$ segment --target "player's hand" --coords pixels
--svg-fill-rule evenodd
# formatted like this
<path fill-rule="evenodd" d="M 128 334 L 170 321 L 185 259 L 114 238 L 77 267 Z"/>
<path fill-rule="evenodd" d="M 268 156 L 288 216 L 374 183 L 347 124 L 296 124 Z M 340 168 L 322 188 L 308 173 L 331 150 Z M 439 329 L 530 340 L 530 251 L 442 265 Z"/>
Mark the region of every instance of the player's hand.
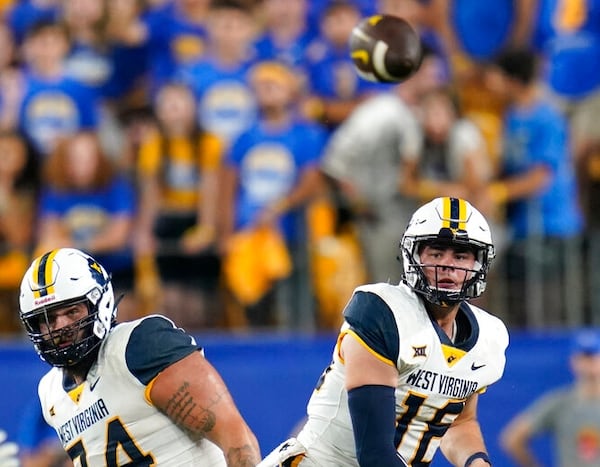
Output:
<path fill-rule="evenodd" d="M 19 467 L 18 450 L 18 445 L 15 443 L 6 441 L 7 437 L 6 432 L 0 430 L 0 467 Z"/>
<path fill-rule="evenodd" d="M 295 438 L 290 438 L 279 445 L 266 457 L 259 463 L 257 467 L 280 467 L 286 465 L 290 465 L 290 462 L 296 458 L 305 454 L 307 449 Z"/>

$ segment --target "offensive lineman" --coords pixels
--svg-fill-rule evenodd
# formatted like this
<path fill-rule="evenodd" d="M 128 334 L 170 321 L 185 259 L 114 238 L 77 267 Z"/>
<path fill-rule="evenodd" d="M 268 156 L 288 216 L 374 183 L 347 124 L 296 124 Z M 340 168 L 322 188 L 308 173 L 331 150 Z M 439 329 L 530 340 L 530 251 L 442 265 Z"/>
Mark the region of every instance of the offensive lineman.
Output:
<path fill-rule="evenodd" d="M 360 467 L 429 466 L 438 447 L 453 465 L 459 467 L 487 467 L 491 465 L 477 418 L 478 395 L 503 374 L 508 336 L 506 326 L 497 318 L 467 302 L 483 293 L 489 266 L 495 254 L 489 227 L 483 216 L 466 200 L 444 197 L 428 202 L 414 213 L 401 241 L 404 275 L 400 285 L 381 283 L 357 287 L 344 311 L 344 321 L 333 354 L 333 361 L 321 376 L 308 404 L 308 420 L 298 435 L 281 444 L 260 463 L 260 467 L 287 466 Z"/>
<path fill-rule="evenodd" d="M 115 325 L 117 307 L 110 278 L 105 269 L 90 256 L 76 249 L 63 248 L 48 252 L 35 259 L 22 280 L 20 298 L 21 320 L 40 357 L 54 367 L 41 379 L 38 390 L 45 419 L 56 431 L 65 449 L 73 460 L 84 466 L 156 465 L 177 467 L 194 465 L 211 466 L 255 466 L 260 460 L 259 448 L 255 437 L 239 413 L 221 377 L 205 358 L 192 337 L 159 314 Z"/>

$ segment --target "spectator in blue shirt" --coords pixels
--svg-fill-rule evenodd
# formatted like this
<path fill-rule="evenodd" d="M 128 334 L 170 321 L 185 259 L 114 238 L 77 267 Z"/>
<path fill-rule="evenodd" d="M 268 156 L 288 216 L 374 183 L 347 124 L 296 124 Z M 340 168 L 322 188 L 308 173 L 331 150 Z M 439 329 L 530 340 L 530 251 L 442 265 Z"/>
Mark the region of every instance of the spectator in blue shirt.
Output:
<path fill-rule="evenodd" d="M 42 20 L 57 20 L 60 14 L 60 0 L 21 0 L 13 2 L 13 6 L 9 7 L 6 13 L 6 21 L 14 32 L 16 39 L 19 44 L 23 41 L 29 29 L 36 23 Z"/>
<path fill-rule="evenodd" d="M 351 31 L 361 19 L 361 13 L 359 7 L 349 0 L 330 0 L 322 11 L 319 24 L 320 28 L 318 37 L 313 41 L 307 50 L 306 58 L 309 82 L 307 86 L 310 96 L 306 103 L 305 110 L 309 117 L 318 119 L 330 129 L 336 128 L 342 121 L 346 119 L 359 102 L 368 96 L 381 90 L 385 85 L 368 81 L 359 77 L 349 53 L 349 39 Z"/>
<path fill-rule="evenodd" d="M 514 286 L 514 298 L 509 309 L 517 313 L 516 317 L 531 325 L 541 325 L 540 319 L 523 298 L 526 294 L 519 288 L 536 274 L 543 283 L 543 293 L 537 299 L 544 304 L 543 321 L 554 324 L 577 318 L 566 314 L 565 297 L 560 294 L 579 269 L 567 267 L 566 261 L 580 256 L 577 244 L 584 227 L 577 197 L 577 187 L 565 116 L 545 97 L 539 84 L 538 57 L 531 49 L 509 49 L 498 55 L 488 75 L 490 86 L 507 98 L 509 105 L 504 120 L 504 147 L 500 164 L 501 178 L 490 186 L 487 193 L 494 202 L 506 205 L 507 223 L 513 235 L 507 258 L 510 284 Z M 569 303 L 570 313 L 576 314 L 575 303 Z M 541 257 L 536 257 L 536 249 L 541 251 Z M 566 270 L 570 277 L 562 277 Z M 541 265 L 539 269 L 531 269 L 536 265 Z"/>
<path fill-rule="evenodd" d="M 255 32 L 255 21 L 248 8 L 238 3 L 227 0 L 220 0 L 213 3 L 208 14 L 207 28 L 208 42 L 204 55 L 200 59 L 178 68 L 177 77 L 193 89 L 198 103 L 198 122 L 200 126 L 220 137 L 226 144 L 230 144 L 238 135 L 254 124 L 256 117 L 256 105 L 254 96 L 247 81 L 248 70 L 256 61 L 256 54 L 252 44 Z"/>
<path fill-rule="evenodd" d="M 153 96 L 161 86 L 172 79 L 178 68 L 199 60 L 205 54 L 207 35 L 207 16 L 211 2 L 207 0 L 173 0 L 157 5 L 151 5 L 142 12 L 128 7 L 126 14 L 118 14 L 122 5 L 114 5 L 110 8 L 117 14 L 113 14 L 110 19 L 111 23 L 110 27 L 112 36 L 131 46 L 140 46 L 146 51 L 150 92 Z"/>
<path fill-rule="evenodd" d="M 310 2 L 306 0 L 261 0 L 258 4 L 259 9 L 258 13 L 261 20 L 262 29 L 255 44 L 259 60 L 275 60 L 283 62 L 292 67 L 306 79 L 306 49 L 316 36 L 319 31 L 310 24 L 309 15 Z"/>
<path fill-rule="evenodd" d="M 51 152 L 58 137 L 68 135 L 82 129 L 95 129 L 99 122 L 99 111 L 97 94 L 84 84 L 67 76 L 65 65 L 65 59 L 69 51 L 70 43 L 65 28 L 58 22 L 44 21 L 35 24 L 28 32 L 23 48 L 25 59 L 25 75 L 24 94 L 19 113 L 19 128 L 40 156 L 46 156 Z"/>
<path fill-rule="evenodd" d="M 102 150 L 95 132 L 83 131 L 59 141 L 56 148 L 44 163 L 38 225 L 37 252 L 62 247 L 77 247 L 102 259 L 111 272 L 113 283 L 118 291 L 125 293 L 133 290 L 133 255 L 130 241 L 137 205 L 133 182 L 117 172 L 111 161 Z M 135 308 L 132 296 L 128 293 L 119 306 L 120 314 L 124 319 L 132 318 Z"/>
<path fill-rule="evenodd" d="M 225 235 L 231 237 L 236 232 L 251 230 L 261 226 L 273 227 L 281 232 L 292 257 L 293 268 L 292 277 L 278 289 L 279 300 L 266 300 L 246 308 L 248 320 L 253 325 L 277 324 L 286 327 L 313 326 L 314 311 L 308 279 L 307 244 L 305 220 L 305 208 L 319 189 L 318 166 L 325 140 L 326 134 L 321 126 L 303 121 L 297 117 L 298 81 L 291 68 L 279 62 L 268 61 L 257 64 L 251 71 L 250 82 L 255 93 L 260 111 L 259 121 L 235 140 L 226 161 L 225 202 L 228 224 L 225 228 Z M 274 299 L 274 288 L 269 298 Z"/>

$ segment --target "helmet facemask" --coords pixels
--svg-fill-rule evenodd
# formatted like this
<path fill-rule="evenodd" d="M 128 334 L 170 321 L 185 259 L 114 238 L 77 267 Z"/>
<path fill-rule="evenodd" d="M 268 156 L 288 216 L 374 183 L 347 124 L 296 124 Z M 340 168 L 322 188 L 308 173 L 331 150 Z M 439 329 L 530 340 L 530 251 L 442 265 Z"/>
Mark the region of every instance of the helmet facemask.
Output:
<path fill-rule="evenodd" d="M 412 242 L 403 242 L 402 251 L 405 266 L 404 279 L 414 290 L 425 298 L 430 303 L 442 306 L 451 306 L 466 300 L 478 297 L 484 292 L 486 285 L 486 278 L 489 267 L 488 251 L 484 246 L 476 247 L 472 242 L 452 241 L 448 240 L 441 243 L 438 237 Z M 443 248 L 463 248 L 473 251 L 475 255 L 475 263 L 472 269 L 456 266 L 422 263 L 420 256 L 424 246 L 436 244 Z M 461 288 L 445 288 L 440 283 L 439 272 L 444 269 L 451 269 L 463 278 Z M 433 282 L 431 284 L 425 270 L 435 268 Z"/>
<path fill-rule="evenodd" d="M 67 367 L 76 365 L 93 352 L 99 345 L 101 341 L 93 332 L 93 326 L 97 314 L 89 300 L 85 298 L 69 302 L 64 302 L 56 306 L 40 309 L 23 319 L 27 332 L 38 352 L 46 362 L 57 367 Z M 88 310 L 87 315 L 72 324 L 52 331 L 49 316 L 55 309 L 75 305 L 83 302 Z M 46 324 L 44 328 L 49 331 L 42 331 L 42 323 Z M 71 343 L 63 346 L 63 341 Z"/>
<path fill-rule="evenodd" d="M 444 197 L 434 199 L 417 210 L 413 215 L 403 236 L 400 246 L 404 270 L 403 281 L 417 293 L 423 296 L 428 302 L 443 306 L 451 306 L 460 302 L 478 297 L 483 293 L 486 287 L 487 274 L 495 253 L 490 230 L 486 220 L 470 203 L 461 199 Z M 452 248 L 458 250 L 469 250 L 475 254 L 475 262 L 472 269 L 450 265 L 429 265 L 421 263 L 421 253 L 426 245 L 437 245 L 441 249 Z M 460 288 L 445 288 L 439 284 L 440 271 L 447 268 L 457 271 L 464 271 L 464 279 Z M 435 268 L 434 280 L 430 284 L 424 268 Z"/>

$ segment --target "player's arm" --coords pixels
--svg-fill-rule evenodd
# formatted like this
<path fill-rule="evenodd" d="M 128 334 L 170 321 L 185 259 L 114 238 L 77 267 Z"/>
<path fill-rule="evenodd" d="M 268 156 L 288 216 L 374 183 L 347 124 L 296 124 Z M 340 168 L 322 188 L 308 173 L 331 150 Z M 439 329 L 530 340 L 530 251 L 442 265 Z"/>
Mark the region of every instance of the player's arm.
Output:
<path fill-rule="evenodd" d="M 478 394 L 476 393 L 467 399 L 463 410 L 444 435 L 441 440 L 440 448 L 445 456 L 452 465 L 459 467 L 489 467 L 492 463 L 485 460 L 487 457 L 487 452 L 479 423 L 477 417 L 477 412 Z"/>
<path fill-rule="evenodd" d="M 517 465 L 525 467 L 538 467 L 540 464 L 534 455 L 529 445 L 529 443 L 534 433 L 532 422 L 526 415 L 517 415 L 502 431 L 500 435 L 500 443 L 503 449 L 516 461 Z"/>
<path fill-rule="evenodd" d="M 132 331 L 126 348 L 125 359 L 129 370 L 146 388 L 146 398 L 195 442 L 206 438 L 221 448 L 229 466 L 254 466 L 260 461 L 260 453 L 256 439 L 238 411 L 226 386 L 219 374 L 198 349 L 196 342 L 193 338 L 166 318 L 156 315 L 142 319 Z"/>
<path fill-rule="evenodd" d="M 407 466 L 398 453 L 394 442 L 396 417 L 395 412 L 395 389 L 397 384 L 398 374 L 395 364 L 398 351 L 398 337 L 397 328 L 387 304 L 374 293 L 356 292 L 344 312 L 345 319 L 351 326 L 347 334 L 343 336 L 339 351 L 345 367 L 345 386 L 348 392 L 348 402 L 353 428 L 358 463 L 361 467 L 398 466 Z"/>
<path fill-rule="evenodd" d="M 406 466 L 405 462 L 399 456 L 394 445 L 395 423 L 395 387 L 398 376 L 395 366 L 385 363 L 375 356 L 353 335 L 349 334 L 342 339 L 341 352 L 346 366 L 346 388 L 348 392 L 348 401 L 354 432 L 358 462 L 361 467 L 378 466 Z"/>
<path fill-rule="evenodd" d="M 195 352 L 168 367 L 155 378 L 150 393 L 150 398 L 155 406 L 165 414 L 194 440 L 206 438 L 218 445 L 224 453 L 228 466 L 255 466 L 260 460 L 260 451 L 256 438 L 240 414 L 224 382 L 218 373 L 200 352 Z"/>

